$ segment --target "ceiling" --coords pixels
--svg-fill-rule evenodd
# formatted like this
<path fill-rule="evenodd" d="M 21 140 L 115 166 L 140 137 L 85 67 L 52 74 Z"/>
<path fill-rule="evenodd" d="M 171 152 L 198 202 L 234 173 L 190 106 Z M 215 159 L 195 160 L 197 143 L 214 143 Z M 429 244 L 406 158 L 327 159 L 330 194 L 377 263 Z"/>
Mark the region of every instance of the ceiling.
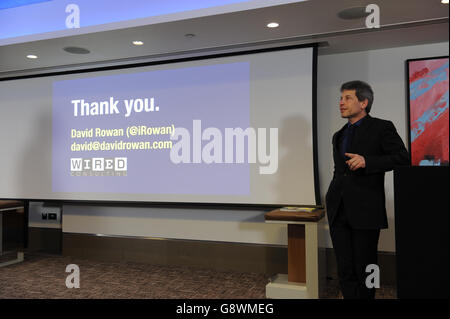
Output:
<path fill-rule="evenodd" d="M 20 76 L 72 69 L 82 69 L 103 66 L 169 59 L 182 57 L 236 51 L 238 50 L 320 42 L 319 55 L 440 42 L 448 42 L 449 37 L 448 24 L 449 6 L 441 4 L 440 0 L 309 0 L 309 1 L 185 20 L 155 24 L 112 31 L 107 31 L 46 40 L 0 46 L 0 78 Z M 376 3 L 380 9 L 380 28 L 367 29 L 365 25 L 365 18 L 350 20 L 343 20 L 336 15 L 343 9 L 354 7 L 365 7 L 371 3 Z M 90 50 L 90 54 L 73 54 L 65 52 L 63 48 L 69 46 L 77 46 Z M 279 22 L 280 27 L 272 29 L 267 28 L 266 24 L 273 21 Z M 143 40 L 144 46 L 134 46 L 130 41 L 138 39 Z M 33 60 L 27 59 L 26 54 L 35 54 L 40 58 Z M 196 36 L 185 37 L 188 33 Z"/>

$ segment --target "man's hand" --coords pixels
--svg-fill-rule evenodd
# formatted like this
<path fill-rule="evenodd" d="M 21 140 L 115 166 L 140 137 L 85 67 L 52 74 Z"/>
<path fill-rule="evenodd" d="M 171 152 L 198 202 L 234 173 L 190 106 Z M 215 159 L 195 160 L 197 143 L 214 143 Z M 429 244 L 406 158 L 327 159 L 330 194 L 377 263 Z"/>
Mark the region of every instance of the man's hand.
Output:
<path fill-rule="evenodd" d="M 351 171 L 354 171 L 360 168 L 365 168 L 365 160 L 363 156 L 356 154 L 349 153 L 345 153 L 345 156 L 350 157 L 350 159 L 346 161 L 346 163 Z"/>

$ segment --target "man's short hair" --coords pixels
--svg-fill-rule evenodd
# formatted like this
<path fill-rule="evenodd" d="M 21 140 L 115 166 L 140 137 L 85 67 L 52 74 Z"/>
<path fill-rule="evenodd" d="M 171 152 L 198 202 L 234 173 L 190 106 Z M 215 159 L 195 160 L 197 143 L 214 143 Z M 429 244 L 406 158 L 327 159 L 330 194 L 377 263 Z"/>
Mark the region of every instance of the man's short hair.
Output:
<path fill-rule="evenodd" d="M 366 83 L 362 81 L 356 80 L 358 81 L 352 81 L 342 84 L 341 88 L 341 92 L 345 90 L 355 90 L 355 94 L 358 99 L 358 101 L 362 102 L 366 99 L 369 101 L 365 110 L 368 115 L 370 113 L 371 107 L 373 103 L 374 97 L 373 91 L 369 84 Z"/>

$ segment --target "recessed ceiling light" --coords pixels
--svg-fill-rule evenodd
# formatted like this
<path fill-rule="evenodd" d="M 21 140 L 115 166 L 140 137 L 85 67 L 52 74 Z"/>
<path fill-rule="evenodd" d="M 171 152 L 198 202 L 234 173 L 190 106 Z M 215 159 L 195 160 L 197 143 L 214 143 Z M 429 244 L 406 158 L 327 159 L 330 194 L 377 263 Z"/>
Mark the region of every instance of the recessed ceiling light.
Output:
<path fill-rule="evenodd" d="M 62 49 L 68 53 L 75 54 L 89 54 L 90 52 L 89 50 L 81 47 L 66 47 Z"/>
<path fill-rule="evenodd" d="M 272 23 L 267 24 L 267 27 L 271 28 L 275 28 L 279 26 L 279 24 L 275 22 L 270 22 Z"/>
<path fill-rule="evenodd" d="M 449 0 L 441 0 L 441 3 L 444 4 L 449 4 Z"/>
<path fill-rule="evenodd" d="M 188 33 L 184 35 L 186 36 L 184 37 L 191 38 L 195 37 L 195 34 L 192 33 Z"/>
<path fill-rule="evenodd" d="M 132 42 L 134 45 L 139 46 L 144 44 L 144 42 L 139 40 L 136 40 Z"/>
<path fill-rule="evenodd" d="M 30 54 L 26 56 L 27 58 L 32 59 L 37 59 L 38 57 L 36 55 Z"/>

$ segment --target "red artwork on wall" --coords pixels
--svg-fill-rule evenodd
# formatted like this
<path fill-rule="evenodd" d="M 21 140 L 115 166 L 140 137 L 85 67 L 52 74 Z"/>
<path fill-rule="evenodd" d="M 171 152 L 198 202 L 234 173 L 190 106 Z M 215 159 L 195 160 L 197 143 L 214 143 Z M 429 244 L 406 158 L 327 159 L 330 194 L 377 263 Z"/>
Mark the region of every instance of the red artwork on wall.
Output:
<path fill-rule="evenodd" d="M 448 166 L 449 162 L 449 57 L 432 58 L 407 60 L 409 85 L 408 87 L 409 113 L 409 137 L 411 157 L 411 164 L 414 166 Z"/>

